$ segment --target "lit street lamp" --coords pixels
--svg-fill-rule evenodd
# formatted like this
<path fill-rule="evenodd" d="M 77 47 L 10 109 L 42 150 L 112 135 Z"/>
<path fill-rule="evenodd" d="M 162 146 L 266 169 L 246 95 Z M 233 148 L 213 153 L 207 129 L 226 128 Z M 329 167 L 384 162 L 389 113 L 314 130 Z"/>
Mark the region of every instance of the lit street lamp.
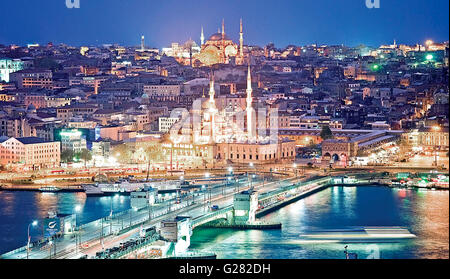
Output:
<path fill-rule="evenodd" d="M 137 212 L 139 210 L 135 207 L 134 206 L 131 210 L 130 208 L 130 226 L 129 224 L 130 228 L 132 224 L 132 213 L 133 211 Z"/>
<path fill-rule="evenodd" d="M 51 250 L 53 243 L 54 242 L 50 240 L 48 244 L 49 244 L 49 256 L 51 260 Z"/>
<path fill-rule="evenodd" d="M 78 224 L 77 217 L 77 212 L 78 214 L 81 210 L 81 206 L 80 205 L 76 205 L 74 209 L 75 221 L 75 229 L 76 247 L 76 254 L 78 254 L 78 246 L 81 245 L 81 235 L 79 236 Z"/>
<path fill-rule="evenodd" d="M 110 232 L 108 233 L 112 234 L 112 229 L 113 213 L 113 202 L 112 204 L 113 198 L 111 198 L 110 201 Z M 114 198 L 118 198 L 119 196 L 120 195 L 116 194 L 115 193 Z"/>
<path fill-rule="evenodd" d="M 39 223 L 36 220 L 34 221 L 28 225 L 28 231 L 27 246 L 27 260 L 29 257 L 29 253 L 30 237 L 30 226 L 34 226 L 33 227 L 37 225 Z"/>

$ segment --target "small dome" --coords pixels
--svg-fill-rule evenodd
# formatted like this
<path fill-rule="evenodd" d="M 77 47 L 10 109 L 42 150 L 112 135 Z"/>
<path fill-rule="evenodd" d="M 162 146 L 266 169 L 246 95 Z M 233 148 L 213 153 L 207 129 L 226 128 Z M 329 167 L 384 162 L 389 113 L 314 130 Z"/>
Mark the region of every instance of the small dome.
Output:
<path fill-rule="evenodd" d="M 36 107 L 31 103 L 32 104 L 29 104 L 27 108 L 27 112 L 35 112 L 36 111 Z"/>
<path fill-rule="evenodd" d="M 191 39 L 190 39 L 184 43 L 184 46 L 187 48 L 193 47 L 197 47 L 198 46 L 195 41 L 194 41 Z"/>

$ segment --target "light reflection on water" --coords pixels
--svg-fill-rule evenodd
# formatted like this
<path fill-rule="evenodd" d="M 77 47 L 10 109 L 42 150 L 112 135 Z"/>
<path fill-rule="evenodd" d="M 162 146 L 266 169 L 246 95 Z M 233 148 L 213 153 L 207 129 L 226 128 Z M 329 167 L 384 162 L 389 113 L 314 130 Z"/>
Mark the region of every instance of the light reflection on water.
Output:
<path fill-rule="evenodd" d="M 337 258 L 341 259 L 345 257 L 343 243 L 302 243 L 299 239 L 299 234 L 316 229 L 335 229 L 358 226 L 405 226 L 418 237 L 416 239 L 404 240 L 394 243 L 375 243 L 381 254 L 381 258 L 449 258 L 449 196 L 447 191 L 433 191 L 419 192 L 415 190 L 395 189 L 384 187 L 353 187 L 349 188 L 335 187 L 330 188 L 289 205 L 264 217 L 263 221 L 282 222 L 282 230 L 252 231 L 238 231 L 226 229 L 196 229 L 191 240 L 191 248 L 215 251 L 219 258 L 305 258 L 314 259 Z M 374 243 L 348 243 L 349 251 L 358 253 L 359 258 L 366 258 L 372 254 Z"/>
<path fill-rule="evenodd" d="M 344 243 L 321 243 L 305 244 L 299 241 L 299 234 L 316 229 L 329 229 L 356 226 L 405 226 L 418 237 L 413 240 L 406 240 L 396 243 L 377 243 L 382 258 L 449 258 L 449 192 L 397 189 L 392 189 L 385 187 L 365 187 L 353 188 L 333 187 L 296 202 L 264 217 L 263 221 L 282 222 L 282 230 L 253 231 L 240 231 L 225 229 L 196 229 L 191 240 L 191 248 L 215 251 L 220 258 L 343 258 Z M 104 197 L 86 198 L 85 193 L 67 193 L 47 194 L 41 193 L 0 191 L 0 253 L 26 245 L 26 229 L 31 220 L 38 219 L 42 225 L 42 219 L 46 217 L 49 210 L 56 210 L 61 213 L 70 214 L 76 205 L 81 205 L 82 211 L 78 216 L 79 222 L 86 223 L 109 214 L 112 206 L 114 213 L 130 208 L 129 197 Z M 365 258 L 370 254 L 369 243 L 350 243 L 348 248 L 352 252 L 357 252 L 360 258 Z M 42 233 L 42 226 L 31 230 L 34 238 Z"/>
<path fill-rule="evenodd" d="M 70 214 L 74 213 L 75 206 L 80 204 L 81 212 L 77 214 L 77 219 L 79 223 L 87 223 L 102 217 L 108 216 L 112 206 L 113 212 L 119 212 L 130 208 L 130 204 L 129 197 L 119 196 L 121 197 L 89 197 L 88 199 L 84 193 L 49 193 L 0 191 L 0 254 L 5 252 L 25 245 L 27 240 L 27 226 L 34 220 L 38 220 L 38 226 L 30 229 L 31 235 L 33 240 L 42 236 L 42 229 L 43 219 L 48 216 L 48 211 L 56 211 L 62 214 Z"/>

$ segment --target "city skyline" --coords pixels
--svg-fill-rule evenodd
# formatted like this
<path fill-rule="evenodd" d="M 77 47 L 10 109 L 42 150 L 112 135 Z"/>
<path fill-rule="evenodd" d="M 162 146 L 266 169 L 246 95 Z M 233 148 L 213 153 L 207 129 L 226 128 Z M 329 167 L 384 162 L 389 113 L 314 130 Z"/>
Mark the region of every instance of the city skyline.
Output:
<path fill-rule="evenodd" d="M 0 26 L 0 261 L 24 259 L 175 259 L 164 263 L 173 267 L 155 266 L 166 276 L 205 275 L 210 278 L 242 274 L 277 274 L 264 260 L 281 259 L 449 259 L 449 80 L 448 1 L 390 0 L 281 0 L 275 3 L 253 1 L 186 1 L 52 0 L 31 1 L 17 0 L 3 4 Z M 257 259 L 264 262 L 252 265 L 215 263 L 208 267 L 185 263 L 186 259 Z"/>
<path fill-rule="evenodd" d="M 215 33 L 225 18 L 226 32 L 232 40 L 238 41 L 239 31 L 239 19 L 243 19 L 246 45 L 265 45 L 272 42 L 278 47 L 284 47 L 288 45 L 341 45 L 355 46 L 362 44 L 369 46 L 375 46 L 392 43 L 395 39 L 399 44 L 411 44 L 422 43 L 429 39 L 436 41 L 448 41 L 448 2 L 439 0 L 432 3 L 421 1 L 402 1 L 394 6 L 383 0 L 379 9 L 368 9 L 363 1 L 345 1 L 338 5 L 333 1 L 323 0 L 316 2 L 308 1 L 301 3 L 294 1 L 284 0 L 276 7 L 248 1 L 239 4 L 234 1 L 219 5 L 215 1 L 211 6 L 203 1 L 194 7 L 177 5 L 172 1 L 156 4 L 143 1 L 134 1 L 130 3 L 121 3 L 114 1 L 80 2 L 80 8 L 67 9 L 63 0 L 51 0 L 51 1 L 22 4 L 20 0 L 4 4 L 6 10 L 15 10 L 20 6 L 21 14 L 6 14 L 0 21 L 0 44 L 14 44 L 23 45 L 35 43 L 44 44 L 51 41 L 55 44 L 64 43 L 71 45 L 97 45 L 108 44 L 139 45 L 139 36 L 144 35 L 146 39 L 146 45 L 160 49 L 169 45 L 173 42 L 183 42 L 189 39 L 199 42 L 202 26 L 206 36 Z M 179 14 L 183 14 L 183 23 L 179 22 Z M 24 24 L 13 24 L 18 20 L 22 20 Z M 33 12 L 38 9 L 42 12 L 37 15 Z M 35 28 L 27 28 L 31 23 Z M 119 21 L 110 21 L 116 17 Z M 57 18 L 51 15 L 58 13 Z M 433 21 L 427 21 L 432 16 Z"/>

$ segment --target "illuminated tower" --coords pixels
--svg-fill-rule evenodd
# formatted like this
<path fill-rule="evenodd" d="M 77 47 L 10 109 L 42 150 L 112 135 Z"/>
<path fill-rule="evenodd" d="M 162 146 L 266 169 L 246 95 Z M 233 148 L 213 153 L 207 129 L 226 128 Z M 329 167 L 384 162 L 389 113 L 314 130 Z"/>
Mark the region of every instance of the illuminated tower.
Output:
<path fill-rule="evenodd" d="M 225 38 L 225 31 L 224 18 L 222 21 L 222 40 L 226 39 Z"/>
<path fill-rule="evenodd" d="M 201 38 L 200 36 L 201 42 L 201 46 L 205 45 L 204 44 L 205 37 L 204 36 L 203 25 L 201 28 Z"/>
<path fill-rule="evenodd" d="M 215 74 L 211 73 L 210 86 L 209 95 L 210 99 L 209 100 L 210 104 L 215 106 L 215 98 L 214 100 L 215 96 L 214 83 L 214 75 Z"/>
<path fill-rule="evenodd" d="M 247 123 L 248 141 L 252 141 L 255 139 L 256 133 L 256 127 L 254 127 L 255 123 L 254 115 L 253 111 L 252 102 L 253 101 L 252 96 L 251 76 L 250 63 L 248 66 L 247 87 L 246 91 L 247 95 L 246 101 L 247 105 L 246 112 L 247 110 Z"/>
<path fill-rule="evenodd" d="M 239 53 L 241 60 L 242 62 L 243 60 L 243 39 L 244 41 L 243 36 L 243 26 L 242 19 L 240 19 L 240 37 L 239 42 L 240 44 Z"/>
<path fill-rule="evenodd" d="M 144 39 L 144 35 L 142 35 L 141 38 L 141 50 L 144 51 L 145 49 Z"/>
<path fill-rule="evenodd" d="M 210 132 L 209 143 L 213 143 L 215 139 L 215 115 L 216 115 L 218 111 L 215 104 L 215 98 L 214 79 L 214 75 L 215 74 L 211 73 L 210 87 L 209 94 L 210 98 L 209 101 L 208 118 L 210 126 Z"/>

